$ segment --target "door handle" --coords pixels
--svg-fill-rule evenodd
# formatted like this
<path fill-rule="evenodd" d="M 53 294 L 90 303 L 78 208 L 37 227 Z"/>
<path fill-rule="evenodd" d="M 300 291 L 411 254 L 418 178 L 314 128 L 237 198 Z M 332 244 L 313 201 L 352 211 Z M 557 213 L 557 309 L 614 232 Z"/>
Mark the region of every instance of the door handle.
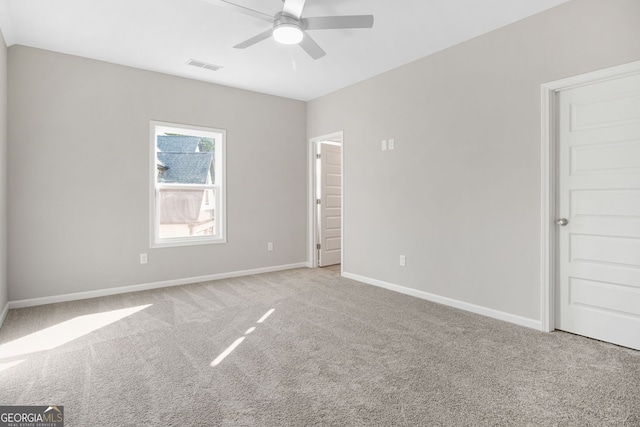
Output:
<path fill-rule="evenodd" d="M 568 219 L 564 218 L 560 218 L 556 220 L 556 224 L 560 226 L 565 226 L 569 223 Z"/>

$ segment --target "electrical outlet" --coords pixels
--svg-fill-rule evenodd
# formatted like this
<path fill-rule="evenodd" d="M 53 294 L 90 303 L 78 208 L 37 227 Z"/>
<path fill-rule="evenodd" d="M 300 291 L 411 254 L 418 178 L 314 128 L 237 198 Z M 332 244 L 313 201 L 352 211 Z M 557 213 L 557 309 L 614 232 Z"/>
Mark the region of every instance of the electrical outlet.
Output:
<path fill-rule="evenodd" d="M 388 149 L 390 150 L 394 150 L 395 146 L 395 140 L 393 139 L 389 139 L 388 142 Z"/>
<path fill-rule="evenodd" d="M 273 242 L 268 242 L 267 245 L 267 250 L 269 251 L 273 251 Z"/>
<path fill-rule="evenodd" d="M 141 253 L 140 256 L 140 264 L 147 264 L 148 260 L 147 254 L 145 253 Z"/>
<path fill-rule="evenodd" d="M 406 259 L 404 255 L 400 255 L 399 260 L 400 267 L 401 266 L 406 266 Z"/>
<path fill-rule="evenodd" d="M 387 149 L 387 140 L 382 140 L 381 146 L 381 150 L 384 151 L 388 150 Z"/>

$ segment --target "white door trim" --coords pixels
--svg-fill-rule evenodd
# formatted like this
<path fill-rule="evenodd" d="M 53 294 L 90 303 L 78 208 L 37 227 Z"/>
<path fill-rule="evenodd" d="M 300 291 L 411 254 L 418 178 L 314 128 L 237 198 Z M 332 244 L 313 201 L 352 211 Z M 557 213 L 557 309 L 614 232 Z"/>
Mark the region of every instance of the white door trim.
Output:
<path fill-rule="evenodd" d="M 557 233 L 555 222 L 558 196 L 557 191 L 557 154 L 556 113 L 557 94 L 565 90 L 640 73 L 640 60 L 630 63 L 547 83 L 541 84 L 541 253 L 541 330 L 548 332 L 553 331 L 555 327 L 555 289 L 557 281 L 556 251 Z"/>
<path fill-rule="evenodd" d="M 329 141 L 339 139 L 342 145 L 341 156 L 341 202 L 342 210 L 341 227 L 342 231 L 341 240 L 341 272 L 342 268 L 344 255 L 344 131 L 340 131 L 316 137 L 310 138 L 307 149 L 308 153 L 308 231 L 308 244 L 307 265 L 311 268 L 318 268 L 318 260 L 316 254 L 316 249 L 318 241 L 316 230 L 317 230 L 316 201 L 315 185 L 316 173 L 316 144 L 323 141 Z"/>

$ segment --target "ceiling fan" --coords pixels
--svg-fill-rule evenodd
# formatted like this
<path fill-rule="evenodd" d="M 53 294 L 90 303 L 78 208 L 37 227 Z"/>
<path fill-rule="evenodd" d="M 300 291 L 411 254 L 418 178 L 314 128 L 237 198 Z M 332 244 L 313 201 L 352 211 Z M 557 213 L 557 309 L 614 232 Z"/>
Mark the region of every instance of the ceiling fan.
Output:
<path fill-rule="evenodd" d="M 272 16 L 231 2 L 227 0 L 210 0 L 217 4 L 227 7 L 249 16 L 263 20 L 272 24 L 272 28 L 232 47 L 239 49 L 244 49 L 251 46 L 272 36 L 277 41 L 284 44 L 299 44 L 302 49 L 314 59 L 322 58 L 326 53 L 306 31 L 312 30 L 335 29 L 349 29 L 372 28 L 374 20 L 373 15 L 327 16 L 302 18 L 305 0 L 283 0 L 283 9 Z"/>

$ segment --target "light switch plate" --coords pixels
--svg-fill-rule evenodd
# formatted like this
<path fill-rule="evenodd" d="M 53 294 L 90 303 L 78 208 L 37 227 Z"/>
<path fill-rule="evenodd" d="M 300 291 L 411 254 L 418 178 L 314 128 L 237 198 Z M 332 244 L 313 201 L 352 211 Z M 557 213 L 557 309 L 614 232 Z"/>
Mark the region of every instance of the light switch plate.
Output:
<path fill-rule="evenodd" d="M 384 151 L 388 150 L 387 149 L 387 142 L 386 140 L 382 140 L 381 146 L 381 150 Z"/>

